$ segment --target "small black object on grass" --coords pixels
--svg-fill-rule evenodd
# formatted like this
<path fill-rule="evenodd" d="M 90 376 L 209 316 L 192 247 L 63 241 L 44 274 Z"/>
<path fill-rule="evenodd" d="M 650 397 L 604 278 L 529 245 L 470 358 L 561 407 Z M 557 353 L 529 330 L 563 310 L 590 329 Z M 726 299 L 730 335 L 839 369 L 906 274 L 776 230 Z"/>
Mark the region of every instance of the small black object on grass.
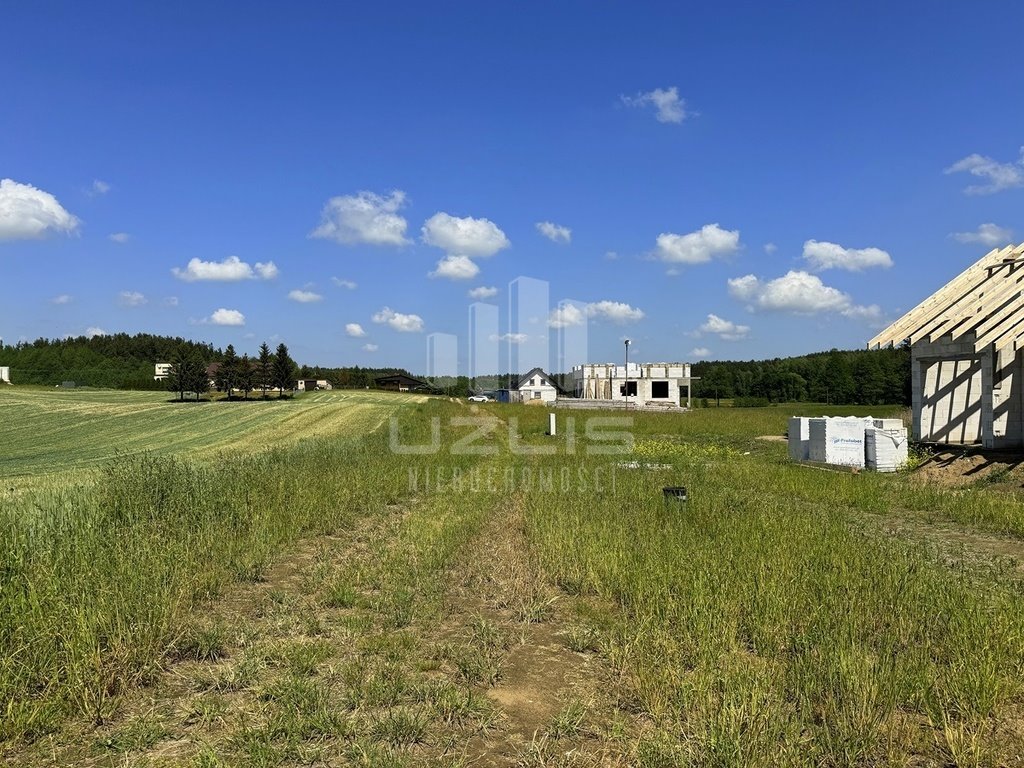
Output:
<path fill-rule="evenodd" d="M 671 504 L 679 504 L 687 502 L 688 496 L 686 487 L 680 486 L 675 486 L 671 487 L 663 487 L 664 502 L 667 508 Z"/>

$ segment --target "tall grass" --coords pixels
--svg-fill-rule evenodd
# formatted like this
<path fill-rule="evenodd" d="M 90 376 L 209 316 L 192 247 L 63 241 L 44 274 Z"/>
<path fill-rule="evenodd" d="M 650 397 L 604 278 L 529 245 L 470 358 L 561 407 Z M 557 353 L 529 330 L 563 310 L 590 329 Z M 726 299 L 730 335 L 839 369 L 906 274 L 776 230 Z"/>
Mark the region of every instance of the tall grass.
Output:
<path fill-rule="evenodd" d="M 316 440 L 254 456 L 230 458 L 213 465 L 145 454 L 121 457 L 107 466 L 95 486 L 64 492 L 52 490 L 8 499 L 0 511 L 0 660 L 0 739 L 49 731 L 70 712 L 85 712 L 99 722 L 108 714 L 113 697 L 157 671 L 187 612 L 237 579 L 257 580 L 282 549 L 302 535 L 329 532 L 402 497 L 408 485 L 403 465 L 388 450 L 385 434 L 379 431 L 365 440 Z"/>
<path fill-rule="evenodd" d="M 595 595 L 619 607 L 605 627 L 604 651 L 622 676 L 624 704 L 653 718 L 658 734 L 641 748 L 642 764 L 747 765 L 834 765 L 900 763 L 919 753 L 966 765 L 1009 757 L 1021 747 L 1019 736 L 999 725 L 1018 711 L 1024 668 L 1024 599 L 1014 583 L 994 574 L 966 573 L 943 566 L 928 547 L 866 534 L 849 513 L 862 508 L 884 511 L 909 499 L 932 498 L 951 516 L 962 500 L 876 476 L 830 475 L 787 466 L 770 450 L 746 453 L 731 446 L 741 431 L 715 440 L 680 418 L 676 434 L 669 434 L 668 420 L 637 420 L 637 452 L 653 469 L 615 467 L 615 484 L 596 494 L 585 489 L 552 495 L 536 487 L 523 490 L 530 539 L 549 572 L 570 592 Z M 544 459 L 549 471 L 610 460 L 606 457 L 563 456 Z M 666 506 L 660 488 L 678 483 L 689 487 L 690 501 Z M 691 428 L 707 441 L 683 433 Z"/>

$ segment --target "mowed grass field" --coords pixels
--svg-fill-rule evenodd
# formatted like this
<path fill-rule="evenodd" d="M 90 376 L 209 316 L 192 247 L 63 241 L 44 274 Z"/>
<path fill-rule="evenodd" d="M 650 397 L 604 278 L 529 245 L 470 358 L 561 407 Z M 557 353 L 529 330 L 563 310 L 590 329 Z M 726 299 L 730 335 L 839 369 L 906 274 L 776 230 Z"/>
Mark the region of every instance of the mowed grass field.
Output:
<path fill-rule="evenodd" d="M 0 386 L 0 422 L 3 426 L 3 450 L 0 454 L 0 478 L 39 482 L 39 477 L 74 469 L 96 468 L 119 453 L 130 454 L 146 451 L 158 455 L 175 455 L 197 459 L 214 459 L 286 445 L 304 439 L 341 435 L 353 437 L 373 429 L 397 407 L 423 398 L 409 395 L 356 390 L 312 392 L 281 400 L 272 392 L 268 400 L 185 403 L 172 402 L 173 393 L 102 390 L 65 390 Z"/>
<path fill-rule="evenodd" d="M 821 414 L 823 406 L 704 409 L 682 415 L 558 412 L 558 436 L 547 436 L 547 409 L 361 394 L 349 400 L 331 393 L 280 404 L 282 414 L 336 408 L 336 431 L 253 453 L 211 421 L 210 434 L 194 434 L 177 453 L 96 456 L 95 482 L 63 492 L 29 492 L 0 506 L 0 749 L 8 764 L 134 766 L 572 766 L 991 766 L 1024 764 L 1024 518 L 1019 483 L 983 481 L 950 489 L 912 476 L 824 471 L 789 463 L 782 438 L 789 414 Z M 370 432 L 352 429 L 361 399 L 376 412 L 364 424 L 396 417 L 397 447 L 386 424 Z M 283 418 L 254 428 L 267 445 L 292 422 Z M 690 501 L 666 504 L 661 488 L 685 484 Z M 246 412 L 268 405 L 214 403 L 194 409 Z M 832 408 L 827 413 L 891 416 L 895 409 Z M 116 408 L 123 393 L 83 393 Z M 167 404 L 141 399 L 137 420 Z"/>

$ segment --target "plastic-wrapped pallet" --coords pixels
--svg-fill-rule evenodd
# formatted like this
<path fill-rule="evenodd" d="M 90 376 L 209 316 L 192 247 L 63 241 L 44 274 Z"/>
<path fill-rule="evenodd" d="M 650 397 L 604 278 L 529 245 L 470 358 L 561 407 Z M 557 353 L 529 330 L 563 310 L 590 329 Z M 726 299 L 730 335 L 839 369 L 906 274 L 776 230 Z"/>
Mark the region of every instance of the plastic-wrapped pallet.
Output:
<path fill-rule="evenodd" d="M 884 419 L 872 419 L 870 426 L 886 430 L 894 430 L 903 429 L 905 425 L 901 419 L 897 418 L 886 418 Z"/>
<path fill-rule="evenodd" d="M 809 419 L 809 460 L 830 464 L 863 468 L 865 457 L 864 441 L 866 424 L 864 419 L 852 417 L 823 417 Z"/>
<path fill-rule="evenodd" d="M 788 433 L 788 448 L 789 458 L 796 461 L 806 461 L 809 457 L 809 424 L 810 418 L 806 417 L 791 417 L 789 420 Z"/>
<path fill-rule="evenodd" d="M 895 429 L 886 429 L 875 427 L 870 427 L 865 430 L 865 455 L 867 468 L 882 472 L 893 472 L 905 465 L 908 459 L 908 437 L 907 430 L 902 427 Z"/>

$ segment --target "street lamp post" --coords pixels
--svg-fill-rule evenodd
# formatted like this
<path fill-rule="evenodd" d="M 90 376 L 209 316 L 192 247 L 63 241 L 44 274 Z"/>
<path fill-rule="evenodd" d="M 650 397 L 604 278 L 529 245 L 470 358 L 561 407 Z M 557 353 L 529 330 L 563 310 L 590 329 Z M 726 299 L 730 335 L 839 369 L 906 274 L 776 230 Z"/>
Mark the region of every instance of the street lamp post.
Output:
<path fill-rule="evenodd" d="M 624 339 L 625 351 L 625 409 L 628 410 L 629 404 L 629 382 L 630 384 L 628 368 L 629 357 L 628 352 L 629 351 L 630 339 Z"/>

